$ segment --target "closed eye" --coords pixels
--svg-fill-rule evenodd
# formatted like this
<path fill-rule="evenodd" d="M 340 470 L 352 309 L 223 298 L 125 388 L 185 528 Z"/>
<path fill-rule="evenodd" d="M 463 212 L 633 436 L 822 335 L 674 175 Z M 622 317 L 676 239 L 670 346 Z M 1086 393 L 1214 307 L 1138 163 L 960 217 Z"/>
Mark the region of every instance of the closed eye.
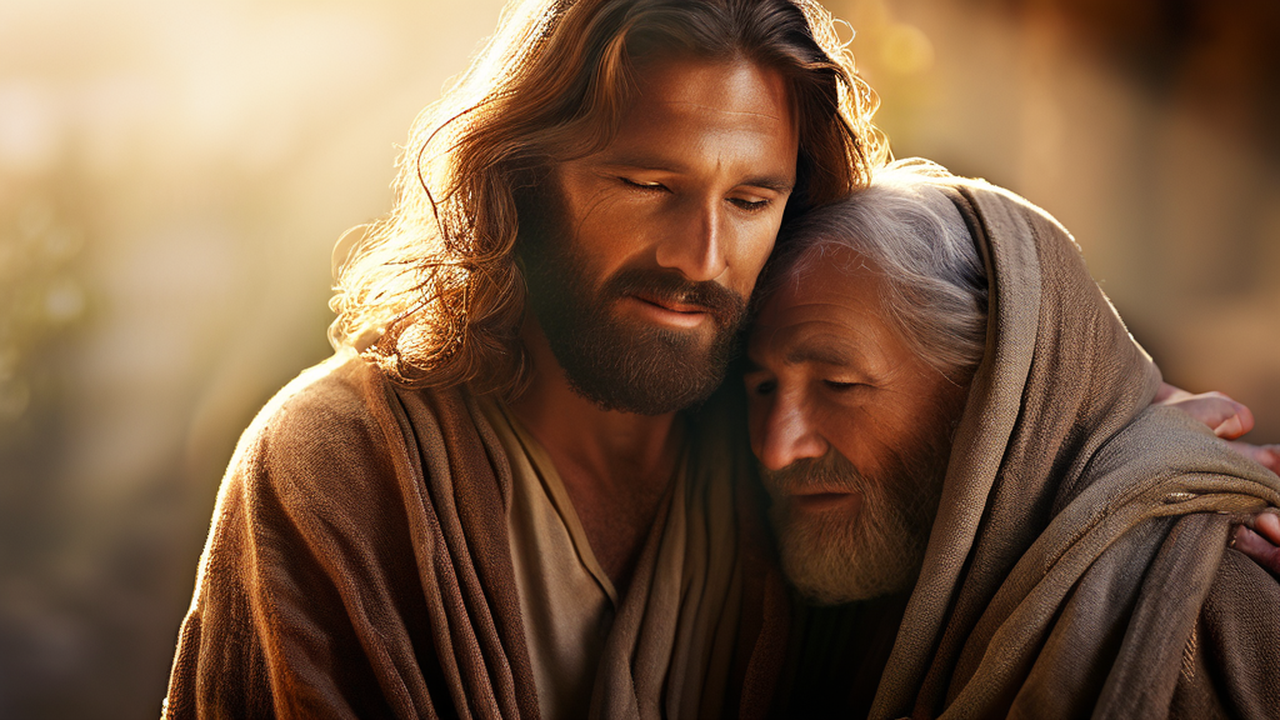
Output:
<path fill-rule="evenodd" d="M 777 383 L 775 379 L 771 378 L 762 378 L 758 375 L 745 375 L 744 381 L 748 394 L 762 396 L 771 394 L 777 388 Z"/>
<path fill-rule="evenodd" d="M 823 385 L 832 390 L 838 392 L 846 392 L 861 388 L 867 387 L 866 383 L 850 382 L 844 382 L 832 380 L 823 380 Z"/>
<path fill-rule="evenodd" d="M 665 191 L 667 188 L 662 184 L 658 182 L 644 181 L 635 180 L 624 176 L 619 176 L 618 179 L 625 185 L 629 187 L 641 190 L 656 191 Z"/>
<path fill-rule="evenodd" d="M 749 212 L 757 212 L 763 210 L 769 206 L 771 201 L 766 199 L 756 200 L 751 200 L 743 198 L 730 198 L 729 202 L 738 207 Z"/>

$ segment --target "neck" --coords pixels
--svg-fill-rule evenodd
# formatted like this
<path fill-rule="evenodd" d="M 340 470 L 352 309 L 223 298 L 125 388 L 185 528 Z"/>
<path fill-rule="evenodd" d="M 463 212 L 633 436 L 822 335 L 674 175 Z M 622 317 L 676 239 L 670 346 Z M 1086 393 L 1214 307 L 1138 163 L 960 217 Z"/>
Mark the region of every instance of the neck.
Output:
<path fill-rule="evenodd" d="M 579 394 L 571 386 L 536 321 L 529 318 L 521 334 L 533 368 L 529 387 L 509 408 L 546 450 L 563 482 L 597 558 L 618 589 L 622 593 L 655 518 L 661 500 L 674 475 L 684 427 L 677 413 L 649 416 L 606 410 Z"/>

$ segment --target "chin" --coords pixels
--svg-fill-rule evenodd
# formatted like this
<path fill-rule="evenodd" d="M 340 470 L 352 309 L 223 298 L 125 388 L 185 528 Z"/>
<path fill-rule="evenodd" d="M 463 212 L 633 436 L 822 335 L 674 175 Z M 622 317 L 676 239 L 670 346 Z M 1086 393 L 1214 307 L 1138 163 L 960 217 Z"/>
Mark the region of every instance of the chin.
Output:
<path fill-rule="evenodd" d="M 797 512 L 787 502 L 776 503 L 770 514 L 778 540 L 783 571 L 791 585 L 810 603 L 821 606 L 831 606 L 905 592 L 913 586 L 923 555 L 923 547 L 917 548 L 900 525 L 884 518 L 860 517 L 860 512 Z"/>
<path fill-rule="evenodd" d="M 705 329 L 682 330 L 658 327 L 648 323 L 618 323 L 591 337 L 583 335 L 571 341 L 552 345 L 571 385 L 580 394 L 604 409 L 646 415 L 660 415 L 684 409 L 706 400 L 723 381 L 732 347 L 732 336 L 708 337 Z"/>

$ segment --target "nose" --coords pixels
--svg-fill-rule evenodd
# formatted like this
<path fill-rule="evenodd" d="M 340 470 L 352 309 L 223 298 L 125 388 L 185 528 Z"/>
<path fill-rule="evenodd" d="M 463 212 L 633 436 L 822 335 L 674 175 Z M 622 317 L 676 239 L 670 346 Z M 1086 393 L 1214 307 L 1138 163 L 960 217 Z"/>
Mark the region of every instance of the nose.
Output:
<path fill-rule="evenodd" d="M 752 440 L 753 450 L 762 464 L 770 470 L 780 470 L 801 459 L 822 457 L 830 448 L 803 399 L 791 394 L 777 394 L 772 402 L 753 425 Z"/>
<path fill-rule="evenodd" d="M 677 270 L 693 282 L 709 281 L 718 278 L 728 266 L 726 250 L 732 239 L 732 230 L 718 199 L 708 199 L 700 202 L 690 202 L 689 206 L 676 211 L 672 226 L 665 240 L 657 249 L 657 262 L 660 266 Z"/>

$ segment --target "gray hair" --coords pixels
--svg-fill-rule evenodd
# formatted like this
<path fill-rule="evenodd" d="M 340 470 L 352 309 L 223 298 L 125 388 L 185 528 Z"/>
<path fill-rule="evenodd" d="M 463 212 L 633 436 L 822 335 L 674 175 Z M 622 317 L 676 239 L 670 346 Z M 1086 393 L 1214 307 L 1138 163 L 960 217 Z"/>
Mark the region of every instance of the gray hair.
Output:
<path fill-rule="evenodd" d="M 757 303 L 782 283 L 793 280 L 814 262 L 822 261 L 826 248 L 844 246 L 877 263 L 886 282 L 881 299 L 883 309 L 896 323 L 907 341 L 921 359 L 957 384 L 967 384 L 984 354 L 986 332 L 988 285 L 983 261 L 961 213 L 942 188 L 944 172 L 937 165 L 916 163 L 908 166 L 897 164 L 877 171 L 870 185 L 841 201 L 810 212 L 785 226 Z"/>

